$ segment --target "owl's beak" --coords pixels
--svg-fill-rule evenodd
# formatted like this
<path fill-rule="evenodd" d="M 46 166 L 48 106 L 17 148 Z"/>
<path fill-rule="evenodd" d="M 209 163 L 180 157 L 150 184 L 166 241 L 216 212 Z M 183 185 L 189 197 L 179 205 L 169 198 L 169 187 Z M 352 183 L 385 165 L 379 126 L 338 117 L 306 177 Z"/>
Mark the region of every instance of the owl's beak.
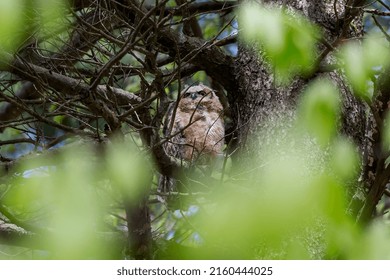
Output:
<path fill-rule="evenodd" d="M 192 92 L 190 96 L 194 101 L 197 97 L 197 93 L 196 92 Z"/>

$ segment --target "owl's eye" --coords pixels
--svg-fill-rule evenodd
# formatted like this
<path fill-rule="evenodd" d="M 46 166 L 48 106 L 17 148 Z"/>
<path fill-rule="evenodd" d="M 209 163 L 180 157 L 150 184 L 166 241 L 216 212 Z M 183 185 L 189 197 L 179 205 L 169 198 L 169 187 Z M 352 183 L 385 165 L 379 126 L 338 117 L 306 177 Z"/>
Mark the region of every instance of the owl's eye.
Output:
<path fill-rule="evenodd" d="M 206 92 L 202 90 L 203 91 L 200 91 L 197 93 L 201 95 L 204 96 L 207 94 Z"/>

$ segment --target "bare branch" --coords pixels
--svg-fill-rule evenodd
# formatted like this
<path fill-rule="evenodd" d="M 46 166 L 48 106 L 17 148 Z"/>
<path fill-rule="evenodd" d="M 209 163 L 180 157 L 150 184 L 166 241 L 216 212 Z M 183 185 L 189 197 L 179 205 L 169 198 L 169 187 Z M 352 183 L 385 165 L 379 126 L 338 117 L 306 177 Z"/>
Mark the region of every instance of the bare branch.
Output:
<path fill-rule="evenodd" d="M 32 82 L 39 81 L 43 81 L 47 83 L 47 85 L 56 90 L 71 96 L 78 96 L 89 98 L 90 86 L 80 80 L 73 79 L 61 74 L 56 73 L 42 67 L 23 61 L 19 58 L 15 58 L 11 66 L 11 72 L 23 78 Z M 96 89 L 99 94 L 107 96 L 118 101 L 120 105 L 134 105 L 138 104 L 142 101 L 141 98 L 131 93 L 118 88 L 100 85 Z"/>
<path fill-rule="evenodd" d="M 390 16 L 390 12 L 381 11 L 376 9 L 365 9 L 364 12 L 380 16 Z"/>

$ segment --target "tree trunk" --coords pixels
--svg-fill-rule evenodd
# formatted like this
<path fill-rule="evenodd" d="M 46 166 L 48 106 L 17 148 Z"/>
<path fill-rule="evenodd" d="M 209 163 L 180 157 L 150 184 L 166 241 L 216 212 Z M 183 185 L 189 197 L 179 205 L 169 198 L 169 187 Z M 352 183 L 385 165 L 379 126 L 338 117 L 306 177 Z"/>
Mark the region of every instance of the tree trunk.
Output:
<path fill-rule="evenodd" d="M 294 79 L 291 84 L 285 87 L 276 86 L 273 72 L 268 65 L 260 58 L 258 50 L 241 45 L 235 64 L 235 73 L 239 91 L 229 93 L 229 101 L 235 128 L 235 146 L 240 152 L 242 161 L 254 154 L 261 158 L 258 146 L 250 144 L 250 139 L 259 136 L 262 140 L 255 142 L 265 146 L 269 142 L 277 141 L 275 131 L 280 130 L 277 126 L 277 120 L 285 120 L 290 121 L 294 120 L 296 106 L 301 92 L 314 78 L 328 78 L 337 86 L 342 97 L 342 109 L 341 132 L 354 142 L 359 148 L 361 154 L 368 153 L 365 149 L 367 145 L 365 137 L 367 127 L 366 114 L 366 106 L 355 97 L 339 71 L 334 71 L 323 73 L 318 69 L 311 77 Z M 337 1 L 336 10 L 332 1 L 323 1 L 319 0 L 309 1 L 287 0 L 289 1 L 267 1 L 279 5 L 284 4 L 307 17 L 313 22 L 319 25 L 324 32 L 325 40 L 331 44 L 336 45 L 340 42 L 354 36 L 362 35 L 362 16 L 358 15 L 351 19 L 347 19 L 349 14 L 356 11 L 352 9 L 345 9 L 345 1 Z M 335 59 L 325 45 L 319 45 L 321 56 L 325 57 L 320 63 L 331 63 Z M 354 29 L 348 24 L 353 20 Z M 239 162 L 240 167 L 246 162 Z M 361 201 L 357 207 L 361 207 Z"/>
<path fill-rule="evenodd" d="M 150 211 L 148 205 L 148 196 L 144 196 L 138 203 L 130 202 L 126 201 L 124 207 L 125 207 L 128 230 L 128 247 L 129 251 L 127 255 L 135 259 L 145 260 L 152 259 L 152 237 L 151 228 Z"/>

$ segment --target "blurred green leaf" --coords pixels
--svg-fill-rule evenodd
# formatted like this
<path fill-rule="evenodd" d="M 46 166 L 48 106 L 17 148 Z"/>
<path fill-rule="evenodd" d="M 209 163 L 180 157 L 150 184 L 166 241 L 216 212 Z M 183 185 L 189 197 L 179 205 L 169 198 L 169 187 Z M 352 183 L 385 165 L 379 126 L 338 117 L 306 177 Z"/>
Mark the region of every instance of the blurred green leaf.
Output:
<path fill-rule="evenodd" d="M 11 186 L 2 199 L 2 201 L 10 210 L 12 214 L 20 220 L 23 221 L 34 221 L 36 216 L 42 215 L 51 211 L 50 206 L 51 200 L 48 184 L 48 177 L 42 174 L 27 178 L 20 176 L 18 176 L 11 181 Z M 39 170 L 35 169 L 33 172 L 39 173 Z M 34 222 L 31 223 L 34 225 Z"/>
<path fill-rule="evenodd" d="M 264 7 L 257 4 L 251 3 L 242 6 L 239 11 L 239 23 L 242 29 L 242 38 L 248 43 L 254 43 L 262 47 L 264 51 L 264 58 L 275 68 L 277 82 L 284 84 L 288 83 L 294 75 L 308 75 L 313 69 L 316 52 L 316 43 L 320 36 L 318 28 L 306 19 L 298 14 L 293 15 L 284 10 L 278 8 Z"/>
<path fill-rule="evenodd" d="M 67 12 L 68 5 L 69 1 L 61 0 L 52 0 L 48 1 L 44 0 L 35 0 L 36 7 L 39 12 L 39 22 L 41 26 L 41 30 L 48 35 L 57 30 L 59 26 L 63 27 L 64 21 L 60 21 L 58 20 L 64 18 Z"/>
<path fill-rule="evenodd" d="M 28 36 L 35 36 L 40 33 L 44 36 L 50 35 L 54 32 L 58 33 L 60 29 L 65 30 L 68 22 L 64 21 L 69 2 L 65 0 L 49 0 L 51 1 L 37 0 L 32 1 L 26 0 L 4 0 L 0 2 L 0 54 L 2 57 L 3 62 L 13 58 L 9 54 L 14 53 L 22 44 L 26 43 Z"/>
<path fill-rule="evenodd" d="M 350 180 L 354 178 L 358 175 L 359 171 L 359 156 L 357 152 L 356 147 L 347 139 L 343 138 L 339 138 L 333 144 L 331 148 L 331 159 L 330 164 L 336 176 L 340 178 L 345 181 Z"/>
<path fill-rule="evenodd" d="M 12 53 L 19 45 L 23 37 L 22 29 L 23 25 L 23 10 L 24 0 L 5 1 L 0 1 L 0 50 Z"/>
<path fill-rule="evenodd" d="M 338 89 L 329 81 L 320 79 L 309 85 L 309 86 L 305 91 L 302 96 L 298 110 L 299 117 L 299 121 L 317 140 L 320 145 L 327 145 L 336 134 L 337 130 L 337 124 L 340 112 L 340 99 Z"/>
<path fill-rule="evenodd" d="M 109 258 L 114 253 L 107 249 L 102 236 L 103 221 L 108 221 L 105 217 L 108 207 L 116 201 L 123 202 L 123 197 L 138 201 L 140 192 L 144 190 L 147 183 L 148 173 L 145 159 L 130 143 L 116 143 L 108 148 L 106 158 L 100 158 L 91 147 L 83 143 L 72 148 L 68 148 L 51 158 L 27 160 L 25 164 L 21 164 L 19 175 L 14 178 L 8 191 L 3 194 L 2 201 L 7 208 L 12 209 L 12 214 L 22 221 L 46 229 L 46 234 L 41 233 L 42 243 L 46 245 L 51 257 L 57 259 L 72 259 Z"/>
<path fill-rule="evenodd" d="M 129 145 L 128 143 L 115 142 L 109 147 L 106 160 L 106 168 L 108 177 L 113 182 L 113 187 L 129 195 L 129 198 L 133 201 L 137 201 L 141 193 L 145 190 L 145 186 L 148 182 L 148 171 L 149 173 L 147 156 L 136 149 L 133 145 Z"/>
<path fill-rule="evenodd" d="M 345 215 L 344 218 L 339 220 L 328 220 L 326 223 L 326 229 L 325 233 L 326 239 L 324 242 L 326 246 L 326 258 L 331 259 L 346 259 L 350 258 L 350 255 L 353 248 L 360 245 L 358 241 L 360 237 L 361 230 L 352 219 L 348 219 Z"/>
<path fill-rule="evenodd" d="M 293 258 L 302 259 L 313 258 L 324 255 L 326 251 L 326 238 L 333 228 L 347 221 L 345 202 L 345 189 L 333 176 L 334 172 L 325 172 L 329 167 L 326 152 L 297 133 L 291 133 L 285 143 L 280 143 L 261 148 L 267 149 L 267 157 L 262 159 L 263 164 L 259 166 L 256 158 L 252 160 L 250 166 L 258 168 L 249 169 L 244 178 L 232 184 L 228 181 L 220 192 L 216 193 L 215 205 L 209 209 L 208 213 L 199 217 L 200 232 L 207 242 L 205 252 L 213 257 L 221 257 L 217 251 L 221 248 L 227 248 L 221 258 L 255 258 L 264 258 L 289 259 Z M 311 151 L 319 150 L 317 156 L 305 153 L 307 149 Z"/>
<path fill-rule="evenodd" d="M 348 43 L 340 49 L 339 61 L 343 68 L 347 77 L 353 88 L 355 94 L 359 97 L 367 101 L 373 99 L 371 87 L 369 83 L 374 77 L 375 73 L 375 69 L 381 69 L 389 66 L 390 62 L 390 50 L 383 38 L 376 35 L 371 34 L 364 39 L 363 43 L 355 41 Z"/>
<path fill-rule="evenodd" d="M 389 225 L 381 221 L 375 221 L 369 226 L 367 230 L 361 231 L 358 237 L 354 239 L 354 243 L 355 242 L 348 253 L 347 258 L 350 259 L 380 260 L 390 260 L 390 230 Z"/>
<path fill-rule="evenodd" d="M 99 252 L 99 243 L 93 238 L 96 234 L 98 228 L 98 201 L 94 187 L 96 183 L 96 166 L 87 159 L 92 159 L 92 153 L 76 149 L 67 153 L 57 167 L 58 170 L 49 177 L 50 193 L 55 204 L 49 221 L 51 226 L 54 230 L 50 236 L 48 242 L 57 258 L 64 259 L 79 259 L 90 258 Z"/>
<path fill-rule="evenodd" d="M 316 200 L 318 213 L 318 218 L 322 220 L 325 223 L 330 223 L 330 225 L 337 225 L 344 222 L 347 218 L 346 214 L 345 195 L 345 187 L 332 176 L 333 170 L 327 174 L 317 174 L 313 181 L 313 186 L 317 187 L 318 194 L 317 198 L 311 197 Z"/>

